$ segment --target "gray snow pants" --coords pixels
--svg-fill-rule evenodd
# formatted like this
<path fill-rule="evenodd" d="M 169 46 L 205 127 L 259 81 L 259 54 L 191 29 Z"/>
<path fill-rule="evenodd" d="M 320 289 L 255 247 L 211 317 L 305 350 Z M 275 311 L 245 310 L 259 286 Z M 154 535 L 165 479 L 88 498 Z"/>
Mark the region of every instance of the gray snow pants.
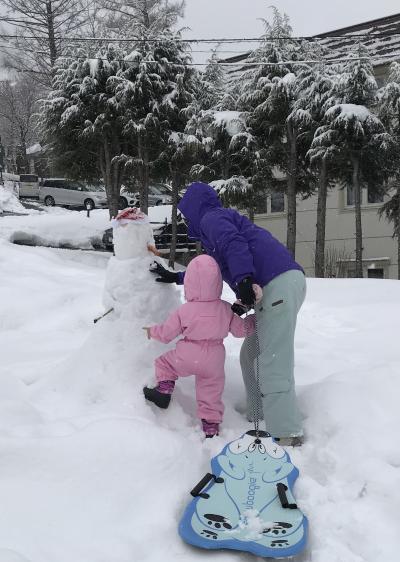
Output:
<path fill-rule="evenodd" d="M 297 270 L 291 270 L 278 276 L 264 287 L 262 301 L 256 306 L 259 346 L 259 364 L 261 397 L 255 390 L 255 353 L 257 348 L 255 335 L 246 338 L 241 348 L 240 361 L 247 394 L 248 419 L 253 419 L 253 401 L 259 400 L 259 412 L 263 414 L 267 430 L 273 437 L 290 437 L 303 435 L 302 425 L 295 392 L 294 369 L 294 339 L 297 315 L 305 298 L 306 290 L 306 283 L 304 274 Z"/>

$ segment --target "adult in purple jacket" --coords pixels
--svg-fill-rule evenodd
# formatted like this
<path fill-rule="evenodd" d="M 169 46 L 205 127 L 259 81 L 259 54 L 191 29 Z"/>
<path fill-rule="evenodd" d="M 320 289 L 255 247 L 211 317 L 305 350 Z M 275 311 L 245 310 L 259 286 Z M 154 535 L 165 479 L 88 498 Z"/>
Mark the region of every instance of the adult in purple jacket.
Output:
<path fill-rule="evenodd" d="M 303 435 L 301 418 L 296 399 L 294 376 L 294 338 L 297 314 L 304 300 L 306 291 L 305 275 L 300 265 L 296 263 L 287 249 L 266 230 L 257 226 L 233 209 L 224 209 L 212 186 L 201 183 L 192 183 L 177 207 L 188 222 L 188 233 L 191 238 L 200 240 L 205 251 L 215 259 L 220 267 L 224 281 L 228 283 L 244 305 L 255 308 L 257 316 L 259 347 L 259 361 L 261 398 L 256 390 L 254 353 L 257 348 L 255 336 L 246 337 L 241 350 L 240 359 L 247 396 L 248 419 L 253 419 L 256 407 L 263 412 L 267 430 L 283 444 L 301 444 Z M 184 272 L 173 273 L 158 265 L 158 281 L 182 283 Z M 256 304 L 252 284 L 257 284 L 263 288 L 263 299 Z"/>

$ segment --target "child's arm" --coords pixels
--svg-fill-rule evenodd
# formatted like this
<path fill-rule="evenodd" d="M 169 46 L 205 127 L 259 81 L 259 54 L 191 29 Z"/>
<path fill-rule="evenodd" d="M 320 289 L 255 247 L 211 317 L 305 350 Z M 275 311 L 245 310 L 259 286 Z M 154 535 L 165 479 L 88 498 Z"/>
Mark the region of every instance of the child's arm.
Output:
<path fill-rule="evenodd" d="M 183 332 L 179 313 L 179 309 L 170 314 L 170 315 L 164 323 L 150 327 L 148 330 L 148 333 L 150 337 L 159 341 L 163 343 L 168 343 L 170 342 Z"/>
<path fill-rule="evenodd" d="M 255 314 L 248 315 L 244 318 L 239 317 L 237 314 L 232 313 L 232 319 L 230 325 L 229 330 L 235 338 L 236 337 L 241 338 L 249 336 L 253 334 L 255 330 Z"/>

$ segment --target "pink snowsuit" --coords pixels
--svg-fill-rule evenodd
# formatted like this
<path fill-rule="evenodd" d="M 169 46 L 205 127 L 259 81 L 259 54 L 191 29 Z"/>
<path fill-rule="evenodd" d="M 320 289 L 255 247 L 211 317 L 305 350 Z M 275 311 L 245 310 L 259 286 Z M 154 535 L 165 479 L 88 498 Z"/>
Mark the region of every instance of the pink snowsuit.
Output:
<path fill-rule="evenodd" d="M 223 285 L 221 273 L 217 262 L 209 255 L 201 255 L 192 260 L 185 273 L 184 284 L 186 303 L 172 313 L 164 323 L 150 328 L 151 337 L 165 343 L 169 343 L 181 333 L 184 337 L 177 342 L 176 348 L 157 358 L 155 362 L 157 381 L 175 380 L 179 377 L 195 375 L 198 418 L 217 423 L 222 421 L 224 407 L 221 399 L 224 387 L 225 375 L 224 371 L 225 351 L 223 340 L 230 332 L 236 337 L 245 337 L 254 333 L 254 315 L 243 319 L 232 312 L 230 303 L 220 299 Z"/>

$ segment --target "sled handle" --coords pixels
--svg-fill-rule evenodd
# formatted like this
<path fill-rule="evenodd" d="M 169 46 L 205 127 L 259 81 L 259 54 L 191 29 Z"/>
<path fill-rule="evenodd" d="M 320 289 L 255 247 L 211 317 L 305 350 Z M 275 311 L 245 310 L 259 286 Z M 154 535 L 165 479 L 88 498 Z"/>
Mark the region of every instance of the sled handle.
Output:
<path fill-rule="evenodd" d="M 286 493 L 288 489 L 288 488 L 284 483 L 279 483 L 276 485 L 280 501 L 283 508 L 293 509 L 297 509 L 297 504 L 295 503 L 289 503 Z"/>
<path fill-rule="evenodd" d="M 200 481 L 191 491 L 190 494 L 194 497 L 200 497 L 205 499 L 209 499 L 209 494 L 205 493 L 200 492 L 207 484 L 213 480 L 215 484 L 216 483 L 220 483 L 224 482 L 224 478 L 217 477 L 213 474 L 211 473 L 207 473 Z"/>

